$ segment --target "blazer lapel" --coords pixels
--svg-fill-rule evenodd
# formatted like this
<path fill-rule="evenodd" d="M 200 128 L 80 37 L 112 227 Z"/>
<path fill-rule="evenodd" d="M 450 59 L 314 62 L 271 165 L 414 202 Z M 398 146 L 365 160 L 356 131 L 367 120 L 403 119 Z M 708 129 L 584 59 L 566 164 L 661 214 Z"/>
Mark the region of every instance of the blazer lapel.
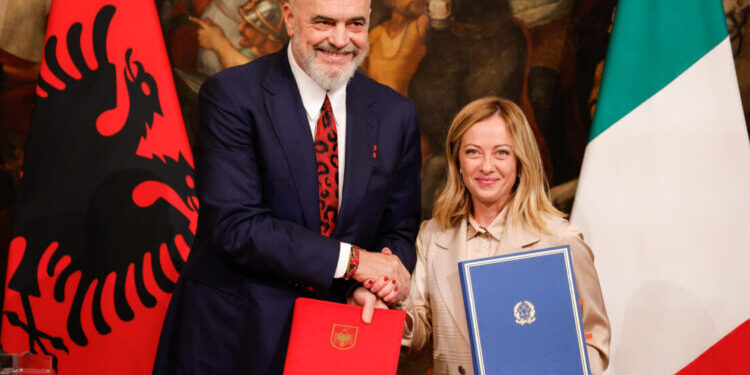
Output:
<path fill-rule="evenodd" d="M 467 222 L 464 218 L 461 224 L 451 229 L 442 232 L 437 238 L 435 243 L 441 249 L 434 252 L 433 276 L 437 282 L 439 293 L 457 328 L 467 345 L 470 345 L 462 288 L 458 268 L 458 262 L 467 260 Z M 499 246 L 501 255 L 520 251 L 536 243 L 540 240 L 538 235 L 517 225 L 508 225 Z"/>
<path fill-rule="evenodd" d="M 469 338 L 462 292 L 460 277 L 458 271 L 458 262 L 466 259 L 466 243 L 467 227 L 466 220 L 462 220 L 460 225 L 451 229 L 442 232 L 436 240 L 436 245 L 442 249 L 434 252 L 434 263 L 433 267 L 434 277 L 437 282 L 438 288 L 442 299 L 454 321 L 457 328 L 467 345 L 470 343 Z"/>
<path fill-rule="evenodd" d="M 264 81 L 263 86 L 269 94 L 265 96 L 265 105 L 279 141 L 285 153 L 293 180 L 296 187 L 305 225 L 310 229 L 319 229 L 320 221 L 318 210 L 318 201 L 317 170 L 311 132 L 299 92 L 290 68 L 286 48 L 283 48 L 275 57 L 268 75 Z"/>
<path fill-rule="evenodd" d="M 367 189 L 370 176 L 373 165 L 373 146 L 376 140 L 376 131 L 370 107 L 373 102 L 373 97 L 363 90 L 359 82 L 361 78 L 356 74 L 347 86 L 346 105 L 347 114 L 346 135 L 346 157 L 344 183 L 338 219 L 338 223 L 352 223 L 356 210 L 364 196 Z M 337 225 L 332 236 L 338 237 L 342 230 L 343 225 Z"/>

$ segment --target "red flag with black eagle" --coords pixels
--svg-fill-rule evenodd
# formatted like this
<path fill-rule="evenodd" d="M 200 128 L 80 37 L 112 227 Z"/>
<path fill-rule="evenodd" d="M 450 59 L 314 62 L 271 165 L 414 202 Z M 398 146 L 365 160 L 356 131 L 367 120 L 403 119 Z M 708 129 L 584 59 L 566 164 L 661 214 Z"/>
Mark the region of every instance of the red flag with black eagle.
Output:
<path fill-rule="evenodd" d="M 2 318 L 2 346 L 5 351 L 45 353 L 52 355 L 59 374 L 142 374 L 151 373 L 161 327 L 172 290 L 187 257 L 197 224 L 198 206 L 193 179 L 193 161 L 153 0 L 52 0 L 44 53 L 23 172 L 18 188 Z"/>

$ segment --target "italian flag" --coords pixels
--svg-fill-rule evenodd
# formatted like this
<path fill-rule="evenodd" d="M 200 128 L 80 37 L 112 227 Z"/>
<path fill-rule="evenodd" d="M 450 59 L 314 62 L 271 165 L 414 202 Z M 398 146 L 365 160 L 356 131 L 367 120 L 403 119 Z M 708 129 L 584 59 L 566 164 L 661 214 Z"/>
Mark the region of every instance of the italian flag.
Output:
<path fill-rule="evenodd" d="M 571 220 L 581 228 L 594 252 L 612 332 L 609 374 L 750 374 L 750 182 L 750 148 L 721 0 L 620 0 L 616 13 L 600 92 Z"/>

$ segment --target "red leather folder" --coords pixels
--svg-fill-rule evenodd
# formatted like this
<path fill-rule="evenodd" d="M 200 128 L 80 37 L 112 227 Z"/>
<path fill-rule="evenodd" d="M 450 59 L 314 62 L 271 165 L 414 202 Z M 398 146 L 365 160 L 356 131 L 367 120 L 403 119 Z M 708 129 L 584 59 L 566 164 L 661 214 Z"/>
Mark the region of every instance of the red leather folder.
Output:
<path fill-rule="evenodd" d="M 405 312 L 397 310 L 376 309 L 371 324 L 364 324 L 361 319 L 362 307 L 306 298 L 298 298 L 295 303 L 291 333 L 284 370 L 284 375 L 311 374 L 344 375 L 363 374 L 373 375 L 386 374 L 396 374 L 405 318 Z"/>

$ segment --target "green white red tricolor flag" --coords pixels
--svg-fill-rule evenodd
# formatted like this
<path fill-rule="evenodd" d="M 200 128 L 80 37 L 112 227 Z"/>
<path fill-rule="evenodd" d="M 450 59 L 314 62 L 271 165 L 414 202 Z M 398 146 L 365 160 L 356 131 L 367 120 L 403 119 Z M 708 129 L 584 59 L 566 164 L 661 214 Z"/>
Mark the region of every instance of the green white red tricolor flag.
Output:
<path fill-rule="evenodd" d="M 743 114 L 721 0 L 627 0 L 618 4 L 596 111 L 571 219 L 582 229 L 593 249 L 612 331 L 610 374 L 663 374 L 679 372 L 686 374 L 750 373 L 750 219 L 750 144 Z"/>

